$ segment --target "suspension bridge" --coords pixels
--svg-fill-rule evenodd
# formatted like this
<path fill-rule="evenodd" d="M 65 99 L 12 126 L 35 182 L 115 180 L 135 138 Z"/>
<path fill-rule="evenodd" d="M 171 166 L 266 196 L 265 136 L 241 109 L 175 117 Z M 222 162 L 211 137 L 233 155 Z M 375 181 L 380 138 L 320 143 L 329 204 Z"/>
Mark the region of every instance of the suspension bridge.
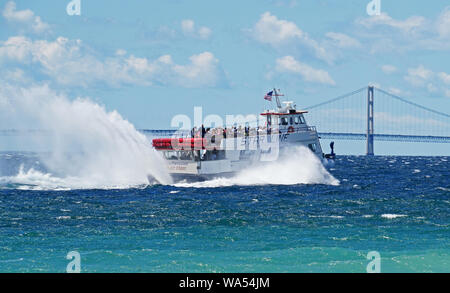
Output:
<path fill-rule="evenodd" d="M 369 86 L 305 108 L 304 109 L 310 111 L 308 118 L 310 124 L 318 126 L 320 138 L 346 140 L 366 140 L 366 155 L 374 155 L 374 141 L 424 142 L 431 143 L 450 143 L 450 115 L 418 104 L 373 86 Z"/>

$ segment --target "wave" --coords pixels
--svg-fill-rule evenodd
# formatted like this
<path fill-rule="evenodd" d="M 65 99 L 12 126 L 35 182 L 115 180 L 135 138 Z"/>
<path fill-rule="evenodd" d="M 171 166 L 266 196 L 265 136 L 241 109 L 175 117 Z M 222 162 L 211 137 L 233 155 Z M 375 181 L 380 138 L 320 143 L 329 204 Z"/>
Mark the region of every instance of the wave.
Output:
<path fill-rule="evenodd" d="M 407 215 L 401 214 L 382 214 L 381 216 L 382 218 L 391 219 L 399 218 L 403 217 L 407 217 Z"/>

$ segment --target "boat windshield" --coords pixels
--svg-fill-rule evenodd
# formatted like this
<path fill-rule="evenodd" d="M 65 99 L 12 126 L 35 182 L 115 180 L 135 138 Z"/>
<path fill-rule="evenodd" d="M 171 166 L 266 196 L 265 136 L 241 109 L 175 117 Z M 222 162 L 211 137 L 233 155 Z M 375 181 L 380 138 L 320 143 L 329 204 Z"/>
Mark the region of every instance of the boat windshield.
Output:
<path fill-rule="evenodd" d="M 193 151 L 164 151 L 164 157 L 168 160 L 194 160 L 194 156 Z"/>

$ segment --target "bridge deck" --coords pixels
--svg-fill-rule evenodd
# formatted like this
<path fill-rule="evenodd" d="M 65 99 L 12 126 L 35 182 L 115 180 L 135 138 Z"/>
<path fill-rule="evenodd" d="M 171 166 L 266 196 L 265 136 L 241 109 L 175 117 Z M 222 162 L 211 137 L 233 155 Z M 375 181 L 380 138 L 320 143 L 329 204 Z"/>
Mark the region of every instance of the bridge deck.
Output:
<path fill-rule="evenodd" d="M 418 136 L 408 135 L 386 134 L 374 134 L 374 139 L 380 141 L 388 141 L 411 142 L 420 142 L 441 143 L 450 143 L 450 137 L 444 136 Z M 358 133 L 333 133 L 330 132 L 326 133 L 319 133 L 319 137 L 326 139 L 331 139 L 352 140 L 366 140 L 366 134 Z"/>

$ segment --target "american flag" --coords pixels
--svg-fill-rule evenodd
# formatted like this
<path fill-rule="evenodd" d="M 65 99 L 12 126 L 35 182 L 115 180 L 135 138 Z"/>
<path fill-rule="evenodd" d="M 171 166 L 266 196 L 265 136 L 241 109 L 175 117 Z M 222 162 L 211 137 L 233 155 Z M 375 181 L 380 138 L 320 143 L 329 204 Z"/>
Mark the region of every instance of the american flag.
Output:
<path fill-rule="evenodd" d="M 273 91 L 271 91 L 267 93 L 264 97 L 265 100 L 272 101 L 272 97 Z"/>

